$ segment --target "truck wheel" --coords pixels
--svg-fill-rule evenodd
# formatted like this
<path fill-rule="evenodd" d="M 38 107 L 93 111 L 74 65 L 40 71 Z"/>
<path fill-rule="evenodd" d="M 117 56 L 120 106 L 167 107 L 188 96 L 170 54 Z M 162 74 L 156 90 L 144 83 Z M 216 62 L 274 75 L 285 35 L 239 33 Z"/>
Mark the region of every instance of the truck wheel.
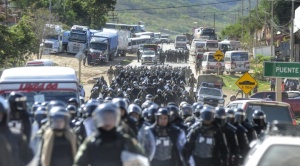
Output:
<path fill-rule="evenodd" d="M 236 73 L 234 72 L 230 72 L 230 75 L 234 75 Z"/>
<path fill-rule="evenodd" d="M 112 55 L 109 55 L 109 61 L 113 61 L 114 59 L 114 54 L 110 54 Z"/>

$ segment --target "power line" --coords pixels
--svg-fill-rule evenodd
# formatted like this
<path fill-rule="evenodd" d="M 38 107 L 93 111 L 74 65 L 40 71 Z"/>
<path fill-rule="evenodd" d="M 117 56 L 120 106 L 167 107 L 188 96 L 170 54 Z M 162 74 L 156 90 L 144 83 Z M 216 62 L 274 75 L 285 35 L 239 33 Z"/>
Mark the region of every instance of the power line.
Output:
<path fill-rule="evenodd" d="M 161 7 L 146 8 L 130 9 L 118 9 L 113 11 L 130 11 L 145 10 L 150 10 L 165 9 L 173 9 L 180 8 L 195 7 L 204 6 L 211 5 L 220 4 L 234 2 L 239 2 L 242 0 L 232 0 L 230 1 L 218 2 L 212 3 L 200 4 L 196 5 L 198 4 L 188 5 L 177 6 Z"/>

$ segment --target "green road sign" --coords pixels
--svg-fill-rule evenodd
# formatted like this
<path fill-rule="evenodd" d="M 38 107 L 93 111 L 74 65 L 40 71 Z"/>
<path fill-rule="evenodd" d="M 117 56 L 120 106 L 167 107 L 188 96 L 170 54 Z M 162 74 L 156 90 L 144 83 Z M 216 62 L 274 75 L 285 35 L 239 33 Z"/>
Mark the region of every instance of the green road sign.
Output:
<path fill-rule="evenodd" d="M 300 78 L 300 63 L 284 62 L 264 62 L 264 76 L 267 77 L 272 77 L 289 78 Z"/>

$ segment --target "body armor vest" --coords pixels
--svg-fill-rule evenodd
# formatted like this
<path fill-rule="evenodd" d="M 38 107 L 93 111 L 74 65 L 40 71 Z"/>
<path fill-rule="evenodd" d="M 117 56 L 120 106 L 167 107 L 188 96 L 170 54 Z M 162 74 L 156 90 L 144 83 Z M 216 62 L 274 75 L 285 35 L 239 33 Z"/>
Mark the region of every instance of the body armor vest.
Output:
<path fill-rule="evenodd" d="M 195 147 L 193 152 L 193 156 L 194 155 L 200 158 L 212 158 L 213 153 L 213 149 L 215 146 L 215 141 L 214 134 L 215 134 L 214 130 L 206 129 L 208 130 L 204 130 L 200 131 L 195 141 Z"/>
<path fill-rule="evenodd" d="M 173 144 L 170 138 L 171 137 L 156 137 L 156 149 L 154 157 L 154 159 L 161 160 L 168 160 L 172 159 L 172 150 Z"/>

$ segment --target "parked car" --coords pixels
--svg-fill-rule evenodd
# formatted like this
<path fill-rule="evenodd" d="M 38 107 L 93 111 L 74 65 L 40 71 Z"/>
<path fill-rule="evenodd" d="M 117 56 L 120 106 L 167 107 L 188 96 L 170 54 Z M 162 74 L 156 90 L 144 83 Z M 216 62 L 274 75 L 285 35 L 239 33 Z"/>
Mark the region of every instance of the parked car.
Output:
<path fill-rule="evenodd" d="M 241 108 L 245 110 L 247 119 L 251 122 L 252 120 L 252 115 L 255 110 L 260 110 L 264 111 L 266 115 L 266 120 L 269 122 L 274 122 L 272 121 L 276 120 L 279 122 L 296 125 L 296 121 L 294 117 L 294 114 L 291 108 L 290 104 L 283 102 L 270 101 L 262 100 L 257 100 L 251 99 L 253 100 L 238 100 L 230 102 L 226 107 L 226 108 L 230 108 L 234 109 L 237 108 Z"/>
<path fill-rule="evenodd" d="M 290 104 L 292 109 L 293 110 L 295 114 L 300 114 L 300 92 L 298 91 L 285 91 L 287 92 L 282 92 L 282 101 Z M 276 96 L 274 91 L 269 91 L 265 92 L 260 92 L 256 93 L 249 98 L 256 98 L 263 99 L 267 98 L 268 95 L 270 95 L 272 100 L 275 100 L 275 96 Z"/>
<path fill-rule="evenodd" d="M 278 124 L 270 129 L 263 138 L 257 140 L 251 143 L 252 147 L 244 161 L 244 166 L 278 166 L 299 165 L 300 149 L 300 139 L 299 126 L 292 126 L 284 124 Z"/>

